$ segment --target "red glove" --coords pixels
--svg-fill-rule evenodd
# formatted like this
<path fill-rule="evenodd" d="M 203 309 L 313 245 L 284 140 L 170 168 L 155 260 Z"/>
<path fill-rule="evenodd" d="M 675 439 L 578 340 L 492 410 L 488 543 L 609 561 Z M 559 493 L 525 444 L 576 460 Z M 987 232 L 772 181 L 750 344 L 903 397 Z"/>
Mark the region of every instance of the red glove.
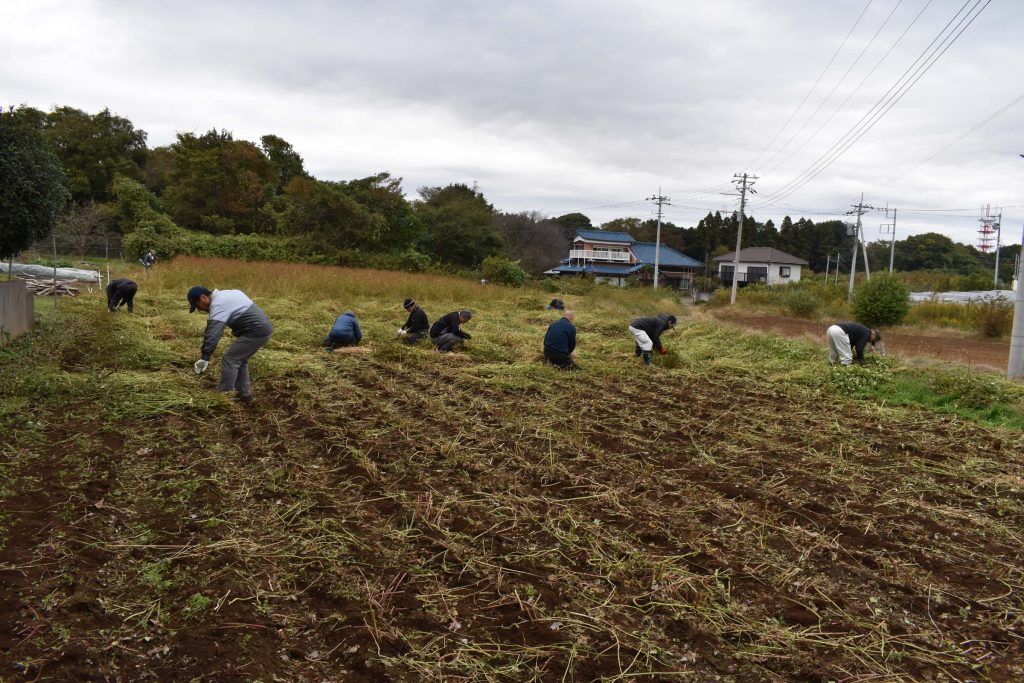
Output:
<path fill-rule="evenodd" d="M 663 346 L 660 349 L 660 353 L 663 355 L 667 354 L 667 347 Z"/>

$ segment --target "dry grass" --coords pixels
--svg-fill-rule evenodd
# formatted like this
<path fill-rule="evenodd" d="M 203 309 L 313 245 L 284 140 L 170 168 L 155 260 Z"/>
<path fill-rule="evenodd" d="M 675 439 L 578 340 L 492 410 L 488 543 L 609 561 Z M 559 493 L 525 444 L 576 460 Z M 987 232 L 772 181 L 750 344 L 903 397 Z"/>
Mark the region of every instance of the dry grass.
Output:
<path fill-rule="evenodd" d="M 667 340 L 676 366 L 641 367 L 624 328 L 630 316 L 666 309 L 632 292 L 604 292 L 569 300 L 580 327 L 580 373 L 561 373 L 538 362 L 550 295 L 430 277 L 333 269 L 182 260 L 144 282 L 135 318 L 107 315 L 88 300 L 66 307 L 4 371 L 0 514 L 6 541 L 0 559 L 6 640 L 0 641 L 1 670 L 32 678 L 468 681 L 671 680 L 1018 680 L 1024 675 L 1021 543 L 1024 539 L 1023 444 L 1020 434 L 924 411 L 849 402 L 812 376 L 823 359 L 815 346 L 738 333 L 709 322 L 686 322 Z M 276 337 L 253 365 L 258 404 L 246 410 L 212 395 L 213 378 L 189 374 L 205 318 L 182 312 L 188 285 L 243 288 L 272 315 Z M 464 306 L 473 307 L 472 339 L 461 359 L 403 346 L 393 339 L 405 295 L 419 299 L 433 316 Z M 368 353 L 327 355 L 316 347 L 337 309 L 355 308 L 366 328 Z M 890 364 L 847 376 L 869 383 Z"/>

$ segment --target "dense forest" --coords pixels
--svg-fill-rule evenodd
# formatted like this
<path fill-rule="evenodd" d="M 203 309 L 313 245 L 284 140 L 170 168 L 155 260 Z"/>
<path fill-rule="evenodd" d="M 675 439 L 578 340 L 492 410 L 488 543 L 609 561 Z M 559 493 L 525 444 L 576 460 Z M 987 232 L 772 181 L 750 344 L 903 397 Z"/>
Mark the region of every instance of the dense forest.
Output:
<path fill-rule="evenodd" d="M 310 175 L 300 153 L 283 138 L 269 133 L 256 142 L 236 139 L 230 131 L 213 129 L 202 134 L 180 133 L 170 146 L 148 148 L 146 132 L 106 109 L 93 115 L 71 107 L 57 107 L 48 113 L 24 106 L 2 113 L 0 127 L 29 130 L 51 150 L 61 168 L 66 195 L 55 229 L 81 246 L 106 233 L 118 234 L 132 253 L 153 248 L 164 257 L 184 253 L 387 267 L 420 270 L 434 265 L 473 270 L 488 256 L 519 261 L 524 270 L 538 274 L 566 256 L 570 240 L 577 229 L 622 230 L 640 240 L 653 241 L 657 224 L 653 219 L 621 218 L 596 226 L 581 212 L 551 218 L 535 212 L 506 213 L 496 209 L 481 193 L 461 183 L 419 188 L 415 199 L 408 199 L 400 179 L 385 171 L 352 180 L 321 180 Z M 814 270 L 821 271 L 837 253 L 843 255 L 841 269 L 847 270 L 851 245 L 844 222 L 784 218 L 780 225 L 745 217 L 743 246 L 772 246 L 808 260 Z M 940 269 L 965 275 L 992 273 L 994 257 L 931 232 L 896 242 L 895 265 L 898 270 Z M 693 228 L 662 224 L 662 240 L 670 246 L 702 262 L 731 250 L 739 217 L 711 212 Z M 877 242 L 868 247 L 875 268 L 888 266 L 888 243 Z M 1018 246 L 1005 250 L 1001 273 L 1008 280 Z M 19 173 L 18 161 L 3 157 L 5 179 Z"/>

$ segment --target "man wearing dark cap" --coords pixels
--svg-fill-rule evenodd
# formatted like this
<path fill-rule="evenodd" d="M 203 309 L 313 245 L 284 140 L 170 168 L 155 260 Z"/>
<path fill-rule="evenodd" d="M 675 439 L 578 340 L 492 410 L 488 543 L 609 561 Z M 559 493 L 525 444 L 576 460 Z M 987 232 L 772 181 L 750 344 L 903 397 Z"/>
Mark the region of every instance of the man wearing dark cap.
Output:
<path fill-rule="evenodd" d="M 544 338 L 544 354 L 548 362 L 561 369 L 574 370 L 579 369 L 571 355 L 576 345 L 576 329 L 573 324 L 574 314 L 572 310 L 565 310 L 563 316 L 557 321 L 550 324 Z"/>
<path fill-rule="evenodd" d="M 546 310 L 557 310 L 561 311 L 564 310 L 564 303 L 561 299 L 555 298 L 547 305 Z"/>
<path fill-rule="evenodd" d="M 829 326 L 827 330 L 827 337 L 829 349 L 829 365 L 833 364 L 838 360 L 842 366 L 850 365 L 854 360 L 862 364 L 864 360 L 863 352 L 867 345 L 871 344 L 873 350 L 881 352 L 881 348 L 877 345 L 881 342 L 881 336 L 879 330 L 854 322 L 843 322 Z M 855 351 L 855 355 L 851 350 Z"/>
<path fill-rule="evenodd" d="M 430 340 L 435 346 L 439 352 L 450 352 L 467 340 L 471 339 L 471 335 L 461 330 L 461 326 L 471 319 L 472 313 L 468 309 L 449 313 L 436 321 L 430 329 L 429 334 Z"/>
<path fill-rule="evenodd" d="M 129 313 L 133 313 L 133 301 L 138 289 L 137 285 L 133 280 L 124 278 L 109 280 L 106 290 L 109 311 L 114 312 L 122 305 L 126 305 Z"/>
<path fill-rule="evenodd" d="M 427 315 L 423 309 L 411 298 L 406 298 L 403 304 L 403 308 L 409 313 L 406 323 L 399 329 L 398 333 L 404 344 L 411 345 L 417 344 L 422 337 L 428 332 L 430 326 Z"/>
<path fill-rule="evenodd" d="M 191 287 L 187 294 L 191 314 L 197 309 L 209 314 L 201 351 L 201 359 L 196 362 L 194 367 L 196 374 L 201 374 L 207 370 L 210 358 L 222 337 L 225 326 L 231 329 L 236 339 L 222 355 L 221 362 L 222 366 L 218 389 L 222 392 L 236 391 L 240 401 L 247 403 L 253 400 L 247 362 L 267 342 L 273 332 L 270 320 L 261 308 L 239 290 L 210 290 L 202 286 Z"/>
<path fill-rule="evenodd" d="M 627 328 L 635 340 L 635 356 L 643 356 L 644 365 L 651 365 L 651 350 L 657 348 L 661 354 L 667 354 L 667 349 L 662 343 L 660 337 L 662 333 L 675 327 L 676 319 L 675 315 L 659 314 L 660 315 L 640 318 L 633 320 Z"/>

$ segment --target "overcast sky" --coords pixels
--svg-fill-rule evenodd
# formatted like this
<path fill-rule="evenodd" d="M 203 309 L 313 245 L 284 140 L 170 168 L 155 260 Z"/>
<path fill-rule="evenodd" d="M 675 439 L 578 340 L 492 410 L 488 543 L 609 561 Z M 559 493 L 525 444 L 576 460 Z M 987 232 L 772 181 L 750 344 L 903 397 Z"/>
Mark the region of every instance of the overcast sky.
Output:
<path fill-rule="evenodd" d="M 981 205 L 1004 208 L 1005 243 L 1019 243 L 1024 214 L 1024 100 L 930 160 L 913 168 L 1023 95 L 1024 2 L 1013 0 L 742 0 L 617 2 L 548 0 L 500 3 L 437 0 L 310 2 L 0 1 L 0 103 L 48 108 L 66 105 L 94 112 L 106 107 L 147 132 L 150 147 L 170 144 L 178 132 L 224 128 L 249 141 L 271 132 L 294 144 L 313 176 L 342 181 L 386 171 L 400 177 L 410 199 L 420 187 L 474 182 L 499 211 L 538 211 L 551 217 L 579 210 L 598 224 L 617 217 L 652 217 L 658 188 L 672 200 L 664 219 L 692 227 L 709 210 L 733 211 L 739 202 L 727 194 L 735 172 L 760 174 L 750 212 L 760 220 L 788 215 L 823 220 L 849 209 L 863 191 L 872 205 L 898 207 L 897 236 L 936 230 L 964 243 L 975 243 Z M 824 155 L 915 69 L 965 16 L 957 31 L 977 17 L 861 139 L 803 186 L 788 185 Z M 874 210 L 864 217 L 868 239 L 878 239 L 882 213 Z"/>

